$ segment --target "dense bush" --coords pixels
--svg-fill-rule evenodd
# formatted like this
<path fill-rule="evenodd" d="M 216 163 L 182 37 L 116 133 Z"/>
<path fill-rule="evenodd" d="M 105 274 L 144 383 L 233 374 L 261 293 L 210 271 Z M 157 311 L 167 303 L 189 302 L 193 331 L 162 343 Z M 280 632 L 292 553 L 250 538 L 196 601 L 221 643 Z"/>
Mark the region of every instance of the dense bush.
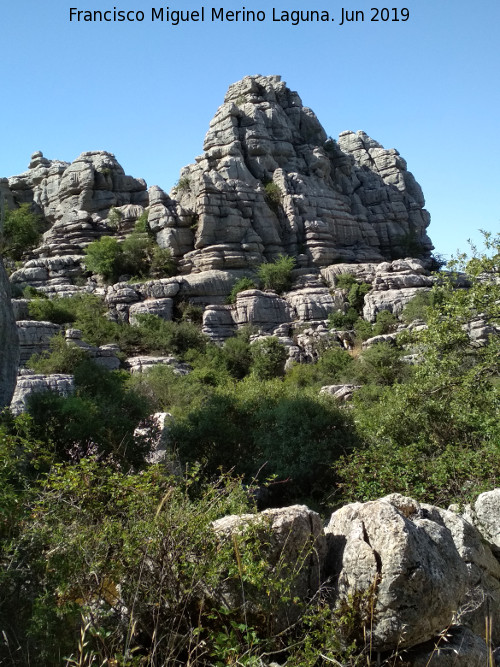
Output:
<path fill-rule="evenodd" d="M 106 281 L 116 282 L 123 273 L 139 278 L 149 277 L 167 277 L 175 274 L 176 268 L 176 263 L 170 250 L 158 247 L 152 236 L 148 231 L 146 218 L 141 216 L 138 220 L 132 233 L 127 236 L 121 244 L 114 237 L 104 236 L 88 245 L 85 251 L 86 255 L 85 264 L 87 269 L 102 276 Z"/>
<path fill-rule="evenodd" d="M 32 355 L 27 364 L 28 368 L 32 369 L 37 373 L 47 374 L 60 373 L 73 373 L 75 369 L 87 356 L 84 350 L 70 342 L 67 342 L 62 334 L 58 334 L 50 339 L 49 346 L 49 350 L 39 354 Z"/>
<path fill-rule="evenodd" d="M 5 216 L 3 230 L 3 237 L 0 244 L 0 253 L 13 260 L 20 260 L 25 252 L 36 246 L 40 239 L 43 228 L 43 224 L 41 216 L 34 214 L 31 209 L 29 204 L 21 204 L 19 208 L 5 211 Z"/>
<path fill-rule="evenodd" d="M 263 289 L 275 290 L 277 293 L 281 293 L 291 287 L 292 278 L 291 273 L 295 263 L 295 258 L 285 255 L 279 255 L 277 259 L 272 263 L 267 263 L 261 264 L 258 268 L 258 276 Z"/>
<path fill-rule="evenodd" d="M 34 393 L 28 399 L 28 412 L 34 417 L 32 432 L 35 438 L 52 445 L 58 460 L 65 460 L 72 457 L 78 459 L 91 453 L 103 458 L 109 456 L 117 463 L 125 467 L 138 466 L 144 463 L 147 443 L 134 439 L 134 431 L 140 421 L 151 413 L 151 406 L 147 400 L 137 392 L 127 387 L 127 374 L 119 371 L 110 372 L 99 367 L 88 360 L 84 360 L 73 369 L 75 380 L 75 395 L 64 397 L 52 392 Z"/>
<path fill-rule="evenodd" d="M 319 500 L 326 485 L 333 483 L 329 466 L 356 442 L 350 417 L 327 398 L 310 395 L 278 380 L 258 381 L 251 376 L 238 384 L 238 391 L 231 385 L 220 388 L 209 395 L 206 401 L 174 424 L 171 431 L 172 442 L 184 461 L 202 461 L 213 474 L 220 467 L 242 473 L 250 480 L 260 472 L 261 480 L 275 474 L 288 483 L 278 487 L 282 498 L 295 499 L 305 496 Z"/>
<path fill-rule="evenodd" d="M 235 303 L 238 293 L 242 291 L 256 288 L 256 285 L 254 281 L 247 277 L 242 277 L 235 282 L 227 299 L 227 303 L 231 304 Z"/>
<path fill-rule="evenodd" d="M 88 270 L 92 272 L 103 276 L 104 279 L 110 281 L 117 280 L 119 271 L 118 260 L 121 254 L 120 244 L 116 238 L 109 236 L 104 236 L 99 239 L 90 243 L 85 250 L 85 265 Z"/>
<path fill-rule="evenodd" d="M 260 380 L 266 380 L 282 376 L 284 373 L 285 363 L 288 355 L 285 346 L 275 337 L 266 337 L 258 340 L 252 344 L 250 350 L 252 359 L 251 370 L 253 375 Z"/>

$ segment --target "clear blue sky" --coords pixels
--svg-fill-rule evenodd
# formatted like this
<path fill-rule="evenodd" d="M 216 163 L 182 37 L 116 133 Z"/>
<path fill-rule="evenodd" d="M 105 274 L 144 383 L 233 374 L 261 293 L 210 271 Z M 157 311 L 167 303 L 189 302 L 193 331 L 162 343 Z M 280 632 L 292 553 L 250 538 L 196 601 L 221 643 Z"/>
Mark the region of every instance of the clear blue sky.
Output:
<path fill-rule="evenodd" d="M 200 154 L 209 123 L 230 84 L 248 74 L 279 74 L 316 113 L 328 134 L 336 138 L 341 131 L 362 129 L 386 147 L 397 147 L 422 186 L 432 219 L 429 231 L 437 252 L 448 255 L 466 247 L 468 238 L 478 239 L 478 228 L 494 231 L 500 229 L 500 2 L 496 0 L 419 0 L 352 2 L 332 0 L 276 2 L 222 0 L 204 3 L 208 15 L 211 8 L 264 10 L 268 18 L 262 23 L 184 23 L 177 26 L 151 21 L 151 7 L 194 10 L 203 6 L 190 0 L 163 4 L 150 0 L 2 0 L 0 58 L 2 65 L 0 176 L 10 176 L 26 170 L 31 152 L 41 149 L 47 158 L 71 161 L 84 151 L 101 149 L 113 152 L 127 173 L 169 190 L 178 178 L 179 169 Z M 144 10 L 145 21 L 130 23 L 69 23 L 69 7 L 85 10 Z M 327 10 L 336 20 L 327 23 L 272 22 L 272 6 L 277 10 Z M 387 7 L 409 8 L 410 18 L 407 22 L 371 22 L 371 6 Z M 348 10 L 365 10 L 365 21 L 338 26 L 342 7 Z"/>

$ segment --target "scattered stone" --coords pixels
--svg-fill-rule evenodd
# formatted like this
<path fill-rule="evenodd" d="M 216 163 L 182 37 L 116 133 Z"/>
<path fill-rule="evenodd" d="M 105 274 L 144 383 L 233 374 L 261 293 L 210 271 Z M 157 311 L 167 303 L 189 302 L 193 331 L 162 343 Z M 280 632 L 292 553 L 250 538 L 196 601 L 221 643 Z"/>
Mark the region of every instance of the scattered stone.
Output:
<path fill-rule="evenodd" d="M 74 392 L 74 379 L 72 375 L 64 374 L 49 374 L 51 375 L 29 373 L 19 376 L 13 397 L 10 406 L 11 410 L 15 416 L 26 411 L 29 397 L 36 393 L 51 391 L 56 392 L 63 396 L 68 396 Z"/>

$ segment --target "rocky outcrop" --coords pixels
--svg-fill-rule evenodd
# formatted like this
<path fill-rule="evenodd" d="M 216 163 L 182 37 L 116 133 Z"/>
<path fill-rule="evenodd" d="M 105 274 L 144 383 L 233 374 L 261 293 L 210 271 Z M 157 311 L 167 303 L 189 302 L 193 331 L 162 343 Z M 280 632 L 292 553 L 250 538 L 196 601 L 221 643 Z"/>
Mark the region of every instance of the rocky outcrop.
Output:
<path fill-rule="evenodd" d="M 283 252 L 297 257 L 297 266 L 326 266 L 339 261 L 378 261 L 408 255 L 411 244 L 425 256 L 432 247 L 425 230 L 429 222 L 421 190 L 396 150 L 387 150 L 362 132 L 341 134 L 338 143 L 328 138 L 313 112 L 303 105 L 297 93 L 291 91 L 278 76 L 250 76 L 229 87 L 225 100 L 212 121 L 204 143 L 204 151 L 195 164 L 183 168 L 178 184 L 169 196 L 155 191 L 155 203 L 150 213 L 150 224 L 157 233 L 158 242 L 180 257 L 183 271 L 198 272 L 214 269 L 250 268 Z M 194 234 L 192 250 L 186 251 L 189 243 L 188 224 Z"/>
<path fill-rule="evenodd" d="M 32 203 L 44 217 L 50 227 L 44 236 L 43 242 L 34 254 L 39 257 L 52 257 L 64 255 L 80 255 L 87 244 L 106 233 L 113 233 L 117 230 L 107 220 L 111 208 L 116 209 L 121 229 L 130 229 L 149 203 L 145 181 L 127 176 L 112 154 L 104 151 L 83 152 L 72 164 L 45 159 L 40 151 L 32 155 L 28 171 L 18 176 L 9 178 L 9 188 L 15 204 Z"/>
<path fill-rule="evenodd" d="M 135 374 L 146 372 L 153 367 L 159 365 L 165 365 L 171 367 L 174 373 L 178 375 L 187 375 L 191 370 L 189 364 L 183 363 L 173 356 L 161 356 L 141 355 L 143 356 L 130 357 L 125 360 L 124 367 L 130 371 L 130 373 Z"/>
<path fill-rule="evenodd" d="M 359 609 L 359 635 L 379 658 L 397 656 L 407 667 L 444 666 L 480 667 L 486 664 L 490 649 L 500 642 L 499 598 L 500 564 L 492 553 L 491 545 L 470 522 L 456 512 L 421 503 L 396 493 L 375 501 L 350 504 L 333 513 L 324 531 L 316 514 L 302 505 L 269 510 L 256 514 L 223 517 L 212 525 L 221 540 L 236 542 L 240 553 L 253 548 L 253 558 L 265 563 L 269 570 L 282 568 L 284 582 L 291 582 L 289 593 L 305 603 L 317 592 L 335 609 Z M 218 593 L 221 600 L 233 609 L 245 607 L 247 614 L 259 618 L 259 602 L 250 595 L 242 599 L 240 582 L 228 577 Z M 500 494 L 498 489 L 479 497 L 474 507 L 486 510 L 489 536 L 498 535 L 500 522 L 494 506 Z M 293 620 L 300 605 L 277 609 L 278 627 L 284 627 Z M 492 632 L 487 637 L 484 622 L 490 617 Z"/>
<path fill-rule="evenodd" d="M 19 343 L 17 329 L 13 310 L 11 302 L 11 295 L 9 281 L 3 265 L 2 259 L 0 256 L 0 409 L 9 404 L 16 384 L 16 379 L 19 356 Z"/>
<path fill-rule="evenodd" d="M 279 597 L 292 600 L 296 597 L 305 601 L 317 592 L 324 577 L 324 566 L 326 555 L 326 542 L 319 516 L 305 506 L 295 505 L 289 507 L 266 510 L 258 514 L 251 514 L 227 516 L 214 522 L 212 527 L 220 539 L 226 541 L 240 538 L 240 551 L 253 546 L 255 550 L 255 558 L 265 559 L 269 572 L 282 579 L 286 589 L 281 590 Z M 273 613 L 276 617 L 276 630 L 282 630 L 298 619 L 297 615 L 300 611 L 300 605 L 287 604 L 277 600 Z M 228 580 L 227 584 L 218 592 L 220 596 L 230 608 L 239 607 L 247 603 L 242 599 L 240 582 Z M 258 618 L 260 609 L 249 607 L 247 611 Z M 270 595 L 277 595 L 274 590 Z"/>
<path fill-rule="evenodd" d="M 66 396 L 74 392 L 74 379 L 72 375 L 62 374 L 49 374 L 51 375 L 27 373 L 19 376 L 13 397 L 10 406 L 12 412 L 16 415 L 26 411 L 29 397 L 36 393 L 51 391 L 55 392 L 61 395 Z"/>
<path fill-rule="evenodd" d="M 346 384 L 339 384 L 335 385 L 328 385 L 321 387 L 320 394 L 325 394 L 331 396 L 336 399 L 342 401 L 347 401 L 351 400 L 355 391 L 360 388 L 360 385 Z"/>
<path fill-rule="evenodd" d="M 400 496 L 392 496 L 363 504 L 357 503 L 345 506 L 333 514 L 326 529 L 332 571 L 336 576 L 336 598 L 346 600 L 355 593 L 372 595 L 374 599 L 373 623 L 369 631 L 371 644 L 377 650 L 386 650 L 396 647 L 407 647 L 429 640 L 450 624 L 465 595 L 467 574 L 466 567 L 453 541 L 450 531 L 433 520 L 412 501 Z"/>
<path fill-rule="evenodd" d="M 19 340 L 19 350 L 20 348 L 19 363 L 24 366 L 33 354 L 41 354 L 50 349 L 50 339 L 62 330 L 61 326 L 50 322 L 30 320 L 21 320 L 17 322 L 17 328 Z"/>

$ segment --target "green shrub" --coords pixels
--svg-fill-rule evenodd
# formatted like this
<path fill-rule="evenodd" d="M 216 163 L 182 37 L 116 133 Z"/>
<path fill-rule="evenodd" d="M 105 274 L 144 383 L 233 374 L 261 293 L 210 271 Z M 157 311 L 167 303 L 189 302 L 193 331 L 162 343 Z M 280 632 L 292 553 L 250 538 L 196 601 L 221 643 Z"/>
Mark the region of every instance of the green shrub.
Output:
<path fill-rule="evenodd" d="M 168 248 L 162 248 L 157 245 L 153 245 L 150 251 L 151 258 L 150 263 L 150 275 L 155 278 L 168 277 L 174 276 L 177 271 L 177 263 L 172 254 L 172 251 Z"/>
<path fill-rule="evenodd" d="M 252 359 L 251 370 L 252 374 L 259 380 L 268 380 L 274 378 L 283 376 L 285 364 L 288 354 L 284 345 L 275 337 L 265 337 L 255 342 L 250 346 L 250 350 Z"/>
<path fill-rule="evenodd" d="M 416 320 L 420 320 L 427 321 L 428 310 L 433 304 L 433 293 L 429 291 L 417 293 L 413 299 L 407 303 L 402 312 L 401 317 L 405 323 L 410 323 Z"/>
<path fill-rule="evenodd" d="M 177 310 L 179 311 L 182 321 L 189 322 L 197 325 L 201 325 L 203 320 L 203 307 L 199 305 L 192 303 L 188 301 L 182 301 L 177 304 Z"/>
<path fill-rule="evenodd" d="M 264 187 L 266 200 L 270 208 L 276 213 L 277 215 L 282 205 L 282 194 L 281 190 L 277 184 L 273 181 L 268 181 Z"/>
<path fill-rule="evenodd" d="M 395 328 L 398 322 L 397 318 L 394 314 L 387 310 L 382 310 L 377 313 L 376 320 L 373 330 L 373 335 L 379 335 L 386 334 L 392 332 Z"/>
<path fill-rule="evenodd" d="M 24 252 L 36 246 L 40 240 L 43 227 L 42 218 L 31 211 L 29 204 L 21 204 L 19 208 L 12 210 L 6 210 L 5 215 L 3 231 L 3 235 L 0 246 L 0 253 L 11 259 L 18 261 L 22 258 Z"/>
<path fill-rule="evenodd" d="M 280 502 L 297 499 L 302 494 L 317 501 L 323 496 L 326 484 L 334 482 L 329 467 L 338 456 L 355 443 L 356 437 L 350 423 L 350 417 L 326 397 L 310 396 L 285 383 L 275 380 L 264 382 L 251 376 L 239 382 L 237 392 L 234 386 L 221 387 L 211 394 L 200 406 L 184 415 L 173 424 L 171 431 L 172 443 L 184 461 L 204 461 L 207 472 L 215 472 L 221 465 L 224 470 L 234 469 L 250 480 L 262 469 L 263 478 L 276 474 L 282 480 L 290 479 L 287 484 L 276 489 Z"/>
<path fill-rule="evenodd" d="M 119 243 L 116 238 L 108 236 L 104 236 L 97 240 L 92 242 L 85 248 L 85 258 L 84 262 L 87 269 L 92 272 L 103 276 L 104 280 L 117 280 L 119 272 L 118 261 L 122 251 Z"/>
<path fill-rule="evenodd" d="M 354 308 L 350 307 L 345 314 L 341 311 L 329 313 L 328 318 L 329 328 L 336 330 L 348 330 L 352 329 L 359 318 L 359 314 Z"/>
<path fill-rule="evenodd" d="M 371 285 L 367 283 L 355 283 L 349 288 L 348 297 L 348 301 L 351 307 L 361 314 L 363 308 L 365 295 L 371 290 Z"/>
<path fill-rule="evenodd" d="M 89 360 L 84 360 L 74 367 L 75 395 L 64 397 L 52 392 L 32 394 L 28 400 L 28 411 L 34 419 L 33 435 L 41 440 L 52 443 L 59 460 L 66 460 L 71 456 L 78 458 L 93 453 L 102 458 L 110 455 L 116 463 L 126 467 L 143 465 L 147 444 L 134 440 L 134 431 L 140 421 L 150 414 L 152 408 L 145 398 L 127 386 L 128 373 L 106 370 L 96 365 Z"/>
<path fill-rule="evenodd" d="M 56 324 L 64 324 L 74 322 L 76 318 L 75 314 L 69 303 L 68 298 L 60 298 L 56 297 L 51 299 L 37 295 L 28 302 L 28 309 L 30 316 L 33 320 L 54 322 Z"/>
<path fill-rule="evenodd" d="M 182 356 L 189 350 L 195 350 L 202 351 L 206 348 L 207 339 L 205 335 L 201 333 L 198 327 L 191 322 L 185 321 L 178 323 L 164 320 L 154 315 L 145 314 L 138 317 L 139 326 L 131 328 L 136 330 L 137 341 L 142 349 L 161 354 L 173 354 Z"/>
<path fill-rule="evenodd" d="M 336 276 L 335 279 L 335 287 L 339 289 L 344 289 L 348 290 L 357 283 L 356 277 L 352 274 L 348 273 L 344 273 Z"/>
<path fill-rule="evenodd" d="M 87 356 L 84 350 L 73 344 L 67 342 L 62 334 L 58 334 L 50 339 L 50 350 L 42 353 L 33 355 L 29 360 L 27 366 L 36 372 L 44 374 L 63 373 L 72 374 L 76 368 Z"/>
<path fill-rule="evenodd" d="M 408 378 L 411 373 L 411 368 L 408 364 L 401 360 L 401 351 L 397 348 L 387 343 L 383 342 L 372 346 L 362 352 L 352 369 L 356 380 L 361 383 L 366 384 L 390 385 Z"/>
<path fill-rule="evenodd" d="M 280 254 L 276 260 L 272 263 L 267 263 L 261 264 L 258 268 L 258 276 L 263 288 L 273 290 L 280 293 L 291 287 L 292 278 L 291 273 L 296 260 L 292 257 Z"/>
<path fill-rule="evenodd" d="M 227 303 L 231 304 L 235 303 L 236 299 L 239 292 L 256 288 L 255 282 L 251 279 L 247 277 L 242 277 L 235 282 L 227 299 Z"/>
<path fill-rule="evenodd" d="M 190 191 L 191 187 L 191 185 L 189 177 L 185 176 L 184 176 L 180 178 L 179 179 L 175 186 L 174 186 L 177 191 L 184 192 Z"/>
<path fill-rule="evenodd" d="M 107 217 L 107 221 L 108 227 L 116 230 L 119 229 L 121 223 L 123 218 L 123 214 L 119 210 L 115 208 L 111 208 L 109 212 Z"/>

